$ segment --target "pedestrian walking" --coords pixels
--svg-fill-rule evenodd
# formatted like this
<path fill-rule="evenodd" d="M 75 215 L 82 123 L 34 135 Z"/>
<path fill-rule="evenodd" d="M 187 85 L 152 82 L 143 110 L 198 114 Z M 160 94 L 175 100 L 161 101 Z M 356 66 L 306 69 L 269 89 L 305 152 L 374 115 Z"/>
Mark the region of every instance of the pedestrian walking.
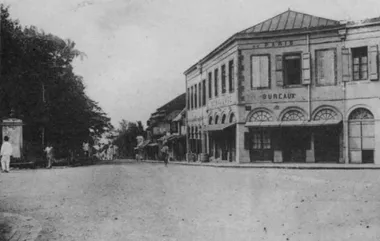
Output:
<path fill-rule="evenodd" d="M 112 161 L 114 158 L 114 149 L 112 144 L 110 144 L 107 150 L 107 152 L 108 160 Z"/>
<path fill-rule="evenodd" d="M 170 147 L 168 147 L 166 142 L 163 142 L 163 146 L 164 145 L 161 150 L 161 151 L 164 161 L 166 167 L 168 163 L 169 154 L 168 156 L 169 148 Z"/>
<path fill-rule="evenodd" d="M 86 142 L 82 144 L 83 148 L 83 150 L 85 158 L 88 158 L 89 156 L 89 147 L 90 149 L 89 144 L 90 143 Z"/>
<path fill-rule="evenodd" d="M 12 145 L 9 142 L 9 137 L 5 135 L 3 144 L 2 144 L 0 153 L 1 155 L 1 163 L 2 171 L 6 173 L 8 173 L 10 168 L 10 159 L 12 155 L 13 151 Z"/>
<path fill-rule="evenodd" d="M 53 156 L 53 148 L 51 144 L 49 142 L 44 150 L 45 153 L 46 151 L 47 167 L 49 170 L 52 166 Z"/>

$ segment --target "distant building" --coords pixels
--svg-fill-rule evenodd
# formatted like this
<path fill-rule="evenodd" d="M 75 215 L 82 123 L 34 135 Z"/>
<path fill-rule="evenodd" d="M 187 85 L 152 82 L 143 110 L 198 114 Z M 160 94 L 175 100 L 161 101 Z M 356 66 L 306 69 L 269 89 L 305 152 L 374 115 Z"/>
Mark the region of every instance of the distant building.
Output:
<path fill-rule="evenodd" d="M 198 153 L 207 153 L 214 159 L 242 162 L 290 162 L 373 163 L 380 164 L 380 108 L 379 58 L 380 28 L 380 18 L 370 19 L 358 22 L 340 22 L 289 10 L 276 16 L 235 34 L 202 59 L 185 71 L 189 133 L 187 141 L 191 151 Z"/>
<path fill-rule="evenodd" d="M 157 159 L 159 154 L 159 150 L 162 144 L 163 140 L 170 141 L 170 152 L 174 160 L 174 154 L 172 154 L 176 151 L 172 149 L 176 147 L 173 142 L 179 142 L 182 137 L 184 149 L 186 148 L 185 141 L 184 137 L 185 133 L 180 134 L 180 130 L 183 129 L 185 119 L 180 117 L 185 113 L 186 97 L 185 93 L 178 96 L 164 105 L 159 108 L 152 114 L 147 122 L 147 128 L 148 138 L 151 142 L 147 145 L 148 153 L 148 157 L 152 158 Z"/>

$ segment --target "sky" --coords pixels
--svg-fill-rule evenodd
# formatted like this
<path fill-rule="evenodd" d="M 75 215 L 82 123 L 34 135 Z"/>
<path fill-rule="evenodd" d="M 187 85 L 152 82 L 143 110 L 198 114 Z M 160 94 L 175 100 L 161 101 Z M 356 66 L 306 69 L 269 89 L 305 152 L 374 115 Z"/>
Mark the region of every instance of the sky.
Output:
<path fill-rule="evenodd" d="M 4 4 L 9 6 L 11 17 L 19 20 L 22 25 L 27 26 L 32 25 L 65 39 L 72 39 L 76 44 L 76 48 L 86 53 L 87 58 L 73 62 L 76 74 L 83 76 L 88 96 L 97 101 L 116 127 L 121 119 L 132 121 L 141 120 L 145 124 L 151 113 L 177 96 L 185 92 L 185 79 L 183 72 L 214 49 L 233 34 L 290 9 L 296 11 L 336 20 L 357 20 L 380 16 L 380 0 L 264 0 L 107 0 L 0 0 Z"/>

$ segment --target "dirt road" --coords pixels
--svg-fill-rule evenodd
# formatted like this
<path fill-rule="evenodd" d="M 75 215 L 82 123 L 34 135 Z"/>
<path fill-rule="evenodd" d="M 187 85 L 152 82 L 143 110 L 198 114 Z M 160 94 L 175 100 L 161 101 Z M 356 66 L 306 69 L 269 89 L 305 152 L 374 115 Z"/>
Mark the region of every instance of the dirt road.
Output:
<path fill-rule="evenodd" d="M 95 166 L 46 170 L 16 170 L 8 174 L 1 174 L 0 212 L 14 213 L 31 217 L 39 222 L 42 228 L 37 240 L 41 241 L 102 240 L 154 240 L 204 241 L 213 240 L 243 241 L 250 240 L 312 240 L 380 240 L 380 170 L 294 170 L 272 169 L 231 169 L 170 165 L 166 168 L 159 164 L 132 163 L 120 165 L 99 165 Z"/>

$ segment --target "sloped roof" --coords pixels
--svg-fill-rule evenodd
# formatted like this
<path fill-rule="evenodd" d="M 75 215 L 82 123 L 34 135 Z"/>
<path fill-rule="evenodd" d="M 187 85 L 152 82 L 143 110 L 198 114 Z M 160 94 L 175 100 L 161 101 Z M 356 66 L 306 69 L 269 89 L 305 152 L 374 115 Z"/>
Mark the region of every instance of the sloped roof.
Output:
<path fill-rule="evenodd" d="M 175 110 L 173 111 L 167 115 L 166 114 L 165 120 L 170 121 L 171 121 L 182 111 L 180 110 Z"/>
<path fill-rule="evenodd" d="M 292 30 L 301 29 L 308 29 L 324 27 L 329 26 L 335 26 L 340 25 L 339 21 L 323 18 L 303 13 L 290 10 L 290 9 L 276 16 L 266 20 L 243 31 L 240 33 L 256 33 L 276 31 Z"/>
<path fill-rule="evenodd" d="M 158 107 L 157 111 L 167 111 L 178 110 L 182 110 L 186 105 L 186 93 L 183 93 L 159 108 Z"/>

